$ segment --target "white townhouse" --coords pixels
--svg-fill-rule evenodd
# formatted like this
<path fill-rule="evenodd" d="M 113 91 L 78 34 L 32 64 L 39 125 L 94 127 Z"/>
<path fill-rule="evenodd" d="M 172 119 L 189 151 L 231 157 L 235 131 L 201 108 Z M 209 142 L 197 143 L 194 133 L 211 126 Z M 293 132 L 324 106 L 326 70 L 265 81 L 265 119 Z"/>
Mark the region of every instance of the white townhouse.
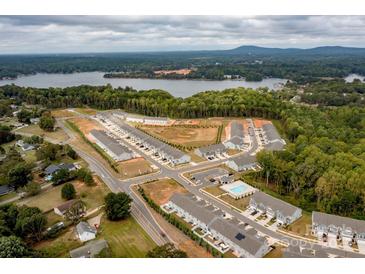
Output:
<path fill-rule="evenodd" d="M 279 223 L 287 225 L 290 224 L 302 216 L 302 211 L 301 209 L 279 199 L 273 197 L 261 191 L 256 191 L 251 197 L 249 204 L 249 208 L 266 214 L 270 218 L 275 218 Z"/>
<path fill-rule="evenodd" d="M 95 139 L 97 145 L 99 146 L 109 154 L 114 160 L 118 161 L 122 161 L 131 159 L 134 157 L 134 153 L 128 148 L 126 146 L 122 145 L 116 141 L 116 140 L 105 133 L 104 131 L 100 130 L 95 130 L 95 129 L 90 131 L 90 135 Z"/>

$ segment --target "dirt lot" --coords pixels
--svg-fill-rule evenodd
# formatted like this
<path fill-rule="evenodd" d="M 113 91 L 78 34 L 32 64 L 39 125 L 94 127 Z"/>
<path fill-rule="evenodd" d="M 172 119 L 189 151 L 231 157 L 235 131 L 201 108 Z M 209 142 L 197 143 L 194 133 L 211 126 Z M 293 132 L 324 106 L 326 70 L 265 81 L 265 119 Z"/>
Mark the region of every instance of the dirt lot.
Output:
<path fill-rule="evenodd" d="M 206 145 L 211 144 L 215 142 L 218 131 L 218 127 L 198 128 L 190 128 L 181 126 L 177 127 L 176 126 L 170 127 L 152 127 L 144 126 L 143 129 L 147 131 L 151 134 L 158 137 L 176 144 L 179 144 L 187 146 L 195 146 L 197 147 Z"/>
<path fill-rule="evenodd" d="M 57 109 L 59 110 L 55 110 L 51 111 L 52 116 L 54 116 L 56 118 L 73 117 L 77 115 L 73 112 L 66 109 Z"/>
<path fill-rule="evenodd" d="M 76 111 L 82 114 L 90 115 L 94 115 L 98 112 L 94 109 L 90 108 L 75 108 L 75 112 Z"/>
<path fill-rule="evenodd" d="M 83 132 L 86 137 L 88 137 L 89 132 L 94 129 L 103 129 L 103 128 L 100 124 L 93 120 L 84 118 L 76 117 L 78 118 L 74 118 L 68 119 L 73 123 Z"/>
<path fill-rule="evenodd" d="M 62 142 L 67 140 L 69 138 L 68 137 L 64 131 L 62 129 L 58 128 L 54 131 L 52 132 L 47 132 L 43 130 L 37 125 L 30 125 L 23 128 L 21 128 L 15 131 L 15 133 L 23 133 L 32 135 L 36 135 L 54 140 L 56 142 Z"/>
<path fill-rule="evenodd" d="M 161 180 L 160 180 L 148 183 L 142 185 L 142 187 L 145 192 L 153 201 L 159 205 L 161 205 L 167 203 L 172 195 L 175 193 L 187 193 L 187 191 L 180 185 L 175 181 L 172 179 L 163 179 Z"/>
<path fill-rule="evenodd" d="M 270 124 L 271 122 L 267 120 L 259 119 L 253 119 L 254 126 L 257 128 L 261 128 L 262 126 L 266 124 Z"/>
<path fill-rule="evenodd" d="M 146 174 L 150 173 L 154 171 L 151 167 L 148 161 L 141 157 L 142 158 L 138 158 L 132 159 L 127 161 L 119 162 L 119 170 L 123 177 L 128 178 L 129 178 Z"/>

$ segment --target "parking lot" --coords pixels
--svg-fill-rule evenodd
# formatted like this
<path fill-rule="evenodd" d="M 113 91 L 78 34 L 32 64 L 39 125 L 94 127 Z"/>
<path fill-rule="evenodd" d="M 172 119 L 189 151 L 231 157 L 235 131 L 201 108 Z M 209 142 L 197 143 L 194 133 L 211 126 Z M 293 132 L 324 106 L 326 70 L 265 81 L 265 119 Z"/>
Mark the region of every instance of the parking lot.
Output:
<path fill-rule="evenodd" d="M 229 175 L 229 173 L 226 169 L 220 168 L 215 168 L 204 171 L 202 171 L 191 174 L 191 178 L 192 182 L 196 185 L 209 185 L 216 184 L 219 182 L 215 179 L 218 177 L 225 176 Z"/>

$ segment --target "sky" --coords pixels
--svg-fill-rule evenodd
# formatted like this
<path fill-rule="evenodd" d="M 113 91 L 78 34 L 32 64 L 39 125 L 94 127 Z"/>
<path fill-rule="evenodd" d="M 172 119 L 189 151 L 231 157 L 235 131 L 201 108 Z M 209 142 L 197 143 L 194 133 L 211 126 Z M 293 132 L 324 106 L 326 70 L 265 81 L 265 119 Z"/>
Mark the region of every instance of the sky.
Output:
<path fill-rule="evenodd" d="M 251 45 L 286 48 L 294 47 L 299 48 L 308 48 L 320 46 L 342 46 L 365 47 L 365 16 L 220 16 L 0 16 L 0 54 L 43 53 L 117 52 L 154 51 L 230 49 L 243 45 Z"/>

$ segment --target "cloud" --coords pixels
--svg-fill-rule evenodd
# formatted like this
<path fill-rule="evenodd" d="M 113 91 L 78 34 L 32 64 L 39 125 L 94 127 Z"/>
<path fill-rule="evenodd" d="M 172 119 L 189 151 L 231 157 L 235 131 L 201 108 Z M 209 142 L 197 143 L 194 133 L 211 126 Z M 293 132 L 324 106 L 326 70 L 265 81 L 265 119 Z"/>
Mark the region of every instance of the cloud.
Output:
<path fill-rule="evenodd" d="M 327 45 L 337 45 L 365 47 L 365 16 L 218 16 L 0 16 L 0 54 L 23 53 L 99 52 L 108 51 L 147 51 L 172 50 L 223 49 L 227 49 L 242 45 L 255 45 L 275 47 L 311 47 Z"/>

